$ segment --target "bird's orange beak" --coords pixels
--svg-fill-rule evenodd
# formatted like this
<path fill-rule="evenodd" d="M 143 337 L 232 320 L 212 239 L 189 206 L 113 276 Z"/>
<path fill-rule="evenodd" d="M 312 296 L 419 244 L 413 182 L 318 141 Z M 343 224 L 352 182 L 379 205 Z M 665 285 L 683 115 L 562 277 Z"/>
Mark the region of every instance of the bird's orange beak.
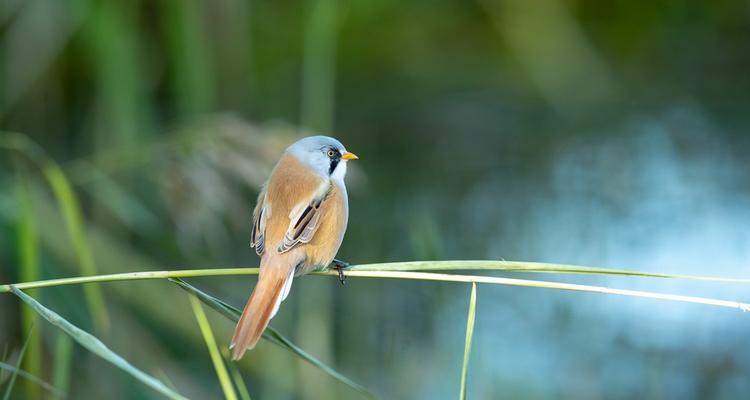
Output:
<path fill-rule="evenodd" d="M 350 152 L 346 152 L 340 157 L 343 159 L 348 161 L 349 160 L 357 160 L 359 157 L 355 154 Z"/>

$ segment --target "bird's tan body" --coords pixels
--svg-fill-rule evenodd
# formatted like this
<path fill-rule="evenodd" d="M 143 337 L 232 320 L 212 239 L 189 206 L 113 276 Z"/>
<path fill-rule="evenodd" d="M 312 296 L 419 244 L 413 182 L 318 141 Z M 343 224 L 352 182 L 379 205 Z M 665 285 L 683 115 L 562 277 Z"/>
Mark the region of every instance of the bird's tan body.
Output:
<path fill-rule="evenodd" d="M 314 268 L 328 266 L 335 256 L 342 242 L 346 229 L 348 217 L 348 202 L 345 187 L 332 179 L 311 173 L 305 166 L 292 155 L 285 154 L 279 161 L 261 194 L 256 208 L 265 206 L 271 210 L 270 216 L 267 217 L 265 235 L 266 248 L 262 257 L 270 256 L 282 241 L 291 223 L 290 215 L 293 210 L 309 203 L 313 196 L 320 195 L 323 191 L 327 192 L 325 201 L 321 205 L 321 222 L 311 241 L 289 251 L 291 258 L 303 263 L 295 274 L 300 275 L 310 272 Z M 273 197 L 268 199 L 267 193 L 273 193 Z M 260 204 L 262 197 L 266 199 Z M 262 259 L 261 263 L 262 269 L 264 264 Z"/>
<path fill-rule="evenodd" d="M 348 220 L 348 203 L 346 189 L 341 179 L 335 179 L 315 173 L 293 155 L 287 152 L 280 159 L 260 194 L 254 211 L 253 244 L 261 258 L 258 282 L 245 307 L 232 339 L 233 359 L 240 359 L 247 349 L 253 348 L 283 299 L 288 295 L 293 277 L 327 266 L 332 262 L 342 242 Z M 305 226 L 303 234 L 294 231 Z"/>

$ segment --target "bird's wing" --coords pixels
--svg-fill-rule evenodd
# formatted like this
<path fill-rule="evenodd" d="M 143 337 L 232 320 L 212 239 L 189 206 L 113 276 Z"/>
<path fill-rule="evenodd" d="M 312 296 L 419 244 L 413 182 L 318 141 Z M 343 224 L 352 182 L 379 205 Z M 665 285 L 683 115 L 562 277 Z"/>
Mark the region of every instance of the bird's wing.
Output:
<path fill-rule="evenodd" d="M 266 216 L 270 213 L 265 203 L 265 198 L 266 190 L 264 185 L 259 195 L 256 206 L 253 213 L 253 224 L 251 234 L 251 247 L 255 248 L 256 252 L 259 256 L 263 254 L 265 243 Z"/>
<path fill-rule="evenodd" d="M 290 223 L 282 241 L 277 250 L 280 254 L 286 252 L 298 245 L 310 242 L 314 235 L 320 225 L 322 212 L 320 211 L 325 204 L 331 189 L 329 186 L 325 191 L 308 202 L 304 204 L 300 204 L 294 209 L 290 215 Z"/>

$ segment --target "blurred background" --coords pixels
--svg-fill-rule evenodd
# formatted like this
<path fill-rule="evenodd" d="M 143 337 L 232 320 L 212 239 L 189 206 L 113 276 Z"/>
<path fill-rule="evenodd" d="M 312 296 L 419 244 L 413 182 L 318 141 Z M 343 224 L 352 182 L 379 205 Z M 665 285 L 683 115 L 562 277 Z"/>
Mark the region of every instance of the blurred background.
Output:
<path fill-rule="evenodd" d="M 257 191 L 284 148 L 298 138 L 319 131 L 336 137 L 361 157 L 349 173 L 350 225 L 339 257 L 352 263 L 445 259 L 501 259 L 552 262 L 659 272 L 750 277 L 750 7 L 747 2 L 611 1 L 570 0 L 380 1 L 311 0 L 299 2 L 193 1 L 3 0 L 0 4 L 0 136 L 6 143 L 15 131 L 29 137 L 60 165 L 81 205 L 90 255 L 85 265 L 99 273 L 207 267 L 254 266 L 259 262 L 249 244 L 250 217 Z M 469 398 L 546 399 L 734 399 L 750 397 L 750 318 L 736 310 L 541 289 L 480 285 L 468 390 Z M 342 288 L 333 277 L 300 278 L 272 325 L 308 351 L 385 399 L 455 398 L 458 394 L 469 291 L 468 285 L 353 278 Z M 136 365 L 195 399 L 221 398 L 222 392 L 184 291 L 165 281 L 141 281 L 33 290 L 34 297 L 98 337 Z M 5 148 L 0 151 L 0 279 L 2 283 L 80 275 L 87 250 L 71 238 L 44 173 L 19 152 Z M 23 367 L 67 389 L 70 399 L 144 399 L 161 397 L 120 370 L 67 341 L 48 323 L 38 320 Z M 360 399 L 359 394 L 276 346 L 263 342 L 239 364 L 253 399 Z M 747 286 L 633 278 L 499 274 L 749 301 Z M 33 319 L 12 295 L 0 296 L 0 348 L 7 363 L 15 363 Z M 255 277 L 215 277 L 189 281 L 238 307 L 243 306 Z M 233 323 L 208 310 L 218 341 L 227 344 Z M 12 398 L 46 398 L 48 394 L 20 380 Z M 102 319 L 92 318 L 87 297 L 103 296 Z"/>

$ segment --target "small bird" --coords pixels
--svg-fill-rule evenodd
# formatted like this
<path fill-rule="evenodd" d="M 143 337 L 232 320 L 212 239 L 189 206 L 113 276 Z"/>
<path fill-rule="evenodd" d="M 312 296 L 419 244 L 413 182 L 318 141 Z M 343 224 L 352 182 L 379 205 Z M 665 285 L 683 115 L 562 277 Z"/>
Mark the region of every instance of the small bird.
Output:
<path fill-rule="evenodd" d="M 348 152 L 338 140 L 325 136 L 311 136 L 299 140 L 287 148 L 274 168 L 268 180 L 263 186 L 254 209 L 250 244 L 261 258 L 258 281 L 243 311 L 235 330 L 231 345 L 233 360 L 239 360 L 247 350 L 254 347 L 271 319 L 277 312 L 280 304 L 289 294 L 293 278 L 327 266 L 334 262 L 343 280 L 341 269 L 348 264 L 334 259 L 343 239 L 348 220 L 348 199 L 344 180 L 348 161 L 359 159 L 354 153 Z"/>

